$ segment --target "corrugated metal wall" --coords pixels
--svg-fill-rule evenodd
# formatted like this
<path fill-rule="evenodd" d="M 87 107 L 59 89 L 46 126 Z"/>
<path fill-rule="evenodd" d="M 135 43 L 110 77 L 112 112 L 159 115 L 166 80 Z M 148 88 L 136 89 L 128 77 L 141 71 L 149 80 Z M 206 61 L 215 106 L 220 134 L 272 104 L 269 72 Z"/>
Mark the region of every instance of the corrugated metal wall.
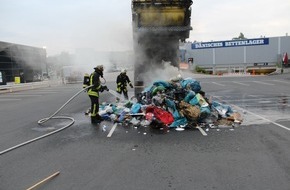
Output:
<path fill-rule="evenodd" d="M 231 48 L 219 48 L 215 49 L 216 65 L 227 64 L 242 64 L 244 61 L 244 47 L 235 47 Z"/>
<path fill-rule="evenodd" d="M 191 43 L 186 44 L 186 61 L 190 57 L 194 57 L 194 63 L 201 66 L 212 65 L 217 65 L 215 66 L 224 65 L 252 65 L 255 63 L 263 63 L 276 64 L 281 56 L 286 52 L 290 55 L 290 36 L 284 36 L 280 37 L 269 37 L 269 44 L 265 45 L 244 46 L 234 47 L 207 48 L 205 49 L 191 49 Z"/>
<path fill-rule="evenodd" d="M 284 36 L 280 38 L 281 40 L 281 52 L 282 54 L 286 52 L 289 54 L 290 54 L 290 36 Z"/>

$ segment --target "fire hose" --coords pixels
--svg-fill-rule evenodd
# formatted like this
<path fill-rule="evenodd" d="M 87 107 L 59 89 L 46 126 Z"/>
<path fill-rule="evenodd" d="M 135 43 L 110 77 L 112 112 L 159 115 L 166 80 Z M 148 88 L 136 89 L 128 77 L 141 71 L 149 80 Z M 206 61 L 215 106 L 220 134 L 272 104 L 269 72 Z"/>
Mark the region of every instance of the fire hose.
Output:
<path fill-rule="evenodd" d="M 40 125 L 50 120 L 51 119 L 67 119 L 71 120 L 71 122 L 63 127 L 46 134 L 43 135 L 32 139 L 14 146 L 2 151 L 0 151 L 0 156 L 8 152 L 26 145 L 28 144 L 39 140 L 57 133 L 73 125 L 75 121 L 74 118 L 67 116 L 56 116 L 62 109 L 76 97 L 81 93 L 94 86 L 92 85 L 90 86 L 88 86 L 79 91 L 68 100 L 54 113 L 50 116 L 46 118 L 40 119 L 37 123 Z M 104 90 L 109 91 L 109 88 L 108 90 L 107 86 L 101 86 L 101 92 L 106 91 Z M 117 97 L 116 93 L 112 93 L 110 89 L 110 92 L 110 93 L 115 96 Z M 104 82 L 100 83 L 105 85 L 106 81 L 103 77 Z"/>
<path fill-rule="evenodd" d="M 54 113 L 50 116 L 46 118 L 40 119 L 37 123 L 40 125 L 46 122 L 51 119 L 67 119 L 71 120 L 71 122 L 63 127 L 46 134 L 43 135 L 27 141 L 14 146 L 0 152 L 0 155 L 4 154 L 8 152 L 21 147 L 28 144 L 44 138 L 59 132 L 73 125 L 75 121 L 74 118 L 66 116 L 56 116 L 56 114 L 60 112 L 63 108 L 77 96 L 84 91 L 93 86 L 93 85 L 82 89 L 82 90 L 79 91 L 73 96 L 65 103 Z"/>
<path fill-rule="evenodd" d="M 40 125 L 46 122 L 51 119 L 70 119 L 68 120 L 72 121 L 63 127 L 46 134 L 43 135 L 27 141 L 14 146 L 0 152 L 0 155 L 4 154 L 8 152 L 23 146 L 36 141 L 54 134 L 59 132 L 73 125 L 75 121 L 74 118 L 66 116 L 56 116 L 62 109 L 76 97 L 81 93 L 94 86 L 92 85 L 90 86 L 88 86 L 79 91 L 74 95 L 65 103 L 54 113 L 50 116 L 46 118 L 40 119 L 37 123 Z M 102 91 L 107 90 L 107 91 L 109 90 L 106 86 L 102 86 Z M 106 81 L 103 77 L 104 82 L 101 83 L 105 85 Z"/>

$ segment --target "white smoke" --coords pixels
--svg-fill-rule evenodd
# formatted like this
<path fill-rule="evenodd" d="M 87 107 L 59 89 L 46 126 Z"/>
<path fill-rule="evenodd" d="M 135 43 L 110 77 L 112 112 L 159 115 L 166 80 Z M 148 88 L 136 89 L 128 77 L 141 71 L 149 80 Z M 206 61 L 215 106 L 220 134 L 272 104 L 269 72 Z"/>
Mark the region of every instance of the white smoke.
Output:
<path fill-rule="evenodd" d="M 172 66 L 170 62 L 166 62 L 164 61 L 160 64 L 161 63 L 155 64 L 159 66 L 158 67 L 151 67 L 147 72 L 142 74 L 144 76 L 142 77 L 144 80 L 144 84 L 147 86 L 151 84 L 155 81 L 159 80 L 163 80 L 168 81 L 173 78 L 176 77 L 181 74 L 181 73 L 177 67 Z M 162 66 L 161 68 L 160 66 L 161 64 Z"/>

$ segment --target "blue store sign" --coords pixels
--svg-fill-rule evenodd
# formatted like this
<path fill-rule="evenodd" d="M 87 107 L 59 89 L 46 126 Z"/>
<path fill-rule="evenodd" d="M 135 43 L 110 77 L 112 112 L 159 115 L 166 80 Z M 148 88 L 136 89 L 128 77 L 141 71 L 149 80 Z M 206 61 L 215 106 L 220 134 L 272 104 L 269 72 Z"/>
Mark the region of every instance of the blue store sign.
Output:
<path fill-rule="evenodd" d="M 240 40 L 222 41 L 209 42 L 193 43 L 192 45 L 192 49 L 199 49 L 212 48 L 216 48 L 233 47 L 247 46 L 262 45 L 268 45 L 269 43 L 269 38 L 259 38 L 257 39 L 250 39 Z"/>

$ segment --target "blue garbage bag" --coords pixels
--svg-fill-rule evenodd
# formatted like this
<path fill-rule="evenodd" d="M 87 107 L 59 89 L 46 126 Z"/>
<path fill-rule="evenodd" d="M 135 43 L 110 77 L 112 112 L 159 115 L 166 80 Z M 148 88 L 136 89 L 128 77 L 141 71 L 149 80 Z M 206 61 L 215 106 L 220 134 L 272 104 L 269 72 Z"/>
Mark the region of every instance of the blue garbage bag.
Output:
<path fill-rule="evenodd" d="M 180 85 L 181 83 L 182 88 L 187 89 L 189 86 L 190 88 L 190 89 L 197 93 L 198 92 L 201 90 L 201 86 L 199 82 L 199 81 L 196 80 L 192 78 L 187 78 L 182 80 L 181 79 Z"/>
<path fill-rule="evenodd" d="M 177 108 L 176 110 L 176 106 L 175 102 L 167 98 L 166 97 L 165 102 L 166 106 L 171 109 L 171 113 L 172 113 L 174 118 L 180 117 L 179 116 L 179 114 Z"/>
<path fill-rule="evenodd" d="M 188 102 L 192 105 L 198 105 L 199 104 L 199 100 L 197 96 L 193 96 L 195 97 L 193 98 Z"/>
<path fill-rule="evenodd" d="M 172 85 L 168 82 L 160 80 L 161 81 L 156 81 L 152 84 L 156 86 L 163 86 L 165 88 L 170 88 L 171 86 Z"/>
<path fill-rule="evenodd" d="M 203 113 L 210 114 L 211 112 L 209 106 L 205 106 L 207 107 L 200 107 L 200 112 Z"/>
<path fill-rule="evenodd" d="M 185 97 L 184 100 L 185 102 L 189 103 L 191 99 L 193 99 L 195 96 L 195 92 L 193 91 L 189 91 Z"/>
<path fill-rule="evenodd" d="M 142 106 L 140 103 L 136 103 L 132 105 L 130 113 L 131 112 L 133 114 L 139 113 L 141 109 L 141 105 Z"/>
<path fill-rule="evenodd" d="M 170 125 L 169 127 L 172 128 L 177 127 L 181 125 L 186 125 L 188 122 L 186 118 L 184 117 L 180 117 L 180 118 L 173 120 L 175 121 L 171 124 Z"/>
<path fill-rule="evenodd" d="M 101 115 L 102 119 L 109 121 L 111 120 L 110 115 L 108 114 L 103 114 L 105 115 Z"/>
<path fill-rule="evenodd" d="M 228 105 L 219 103 L 220 102 L 214 101 L 212 103 L 212 108 L 213 108 L 219 112 L 217 113 L 223 117 L 227 117 L 230 116 L 233 112 L 232 108 Z"/>
<path fill-rule="evenodd" d="M 176 105 L 174 101 L 167 99 L 165 99 L 166 106 L 172 110 L 172 114 L 174 119 L 174 122 L 168 127 L 178 127 L 178 126 L 187 124 L 187 120 L 186 118 L 181 116 L 176 108 Z"/>

